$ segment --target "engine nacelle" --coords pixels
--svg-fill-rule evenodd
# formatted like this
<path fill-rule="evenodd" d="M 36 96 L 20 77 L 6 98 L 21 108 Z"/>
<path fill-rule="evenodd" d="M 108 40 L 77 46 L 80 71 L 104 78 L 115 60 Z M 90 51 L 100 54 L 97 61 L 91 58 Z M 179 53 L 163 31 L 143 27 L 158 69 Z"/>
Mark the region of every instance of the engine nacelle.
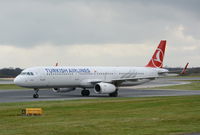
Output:
<path fill-rule="evenodd" d="M 98 83 L 94 86 L 94 90 L 96 93 L 103 94 L 107 94 L 112 93 L 116 91 L 116 86 L 112 84 L 108 83 L 106 83 L 100 82 L 102 83 Z"/>
<path fill-rule="evenodd" d="M 53 90 L 52 88 L 53 92 L 60 93 L 69 92 L 75 90 L 75 88 L 53 88 Z"/>

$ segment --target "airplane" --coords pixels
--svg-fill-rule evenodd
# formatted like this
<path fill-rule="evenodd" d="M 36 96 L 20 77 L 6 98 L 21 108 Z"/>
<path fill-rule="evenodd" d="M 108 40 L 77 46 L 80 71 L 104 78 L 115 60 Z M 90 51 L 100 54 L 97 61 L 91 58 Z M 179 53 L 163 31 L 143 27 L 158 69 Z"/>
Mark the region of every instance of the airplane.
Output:
<path fill-rule="evenodd" d="M 166 40 L 161 40 L 151 59 L 145 67 L 106 67 L 84 66 L 58 66 L 54 66 L 34 67 L 28 68 L 24 70 L 14 79 L 14 83 L 19 86 L 27 88 L 33 88 L 35 92 L 33 95 L 33 98 L 39 98 L 39 93 L 38 95 L 39 90 L 45 88 L 49 88 L 56 92 L 67 92 L 72 91 L 77 89 L 75 88 L 82 88 L 81 95 L 84 96 L 89 96 L 91 88 L 98 94 L 107 94 L 111 97 L 117 97 L 118 93 L 119 87 L 124 86 L 132 86 L 142 84 L 148 82 L 157 78 L 167 76 L 169 71 L 163 68 L 163 61 L 165 52 L 166 44 Z"/>

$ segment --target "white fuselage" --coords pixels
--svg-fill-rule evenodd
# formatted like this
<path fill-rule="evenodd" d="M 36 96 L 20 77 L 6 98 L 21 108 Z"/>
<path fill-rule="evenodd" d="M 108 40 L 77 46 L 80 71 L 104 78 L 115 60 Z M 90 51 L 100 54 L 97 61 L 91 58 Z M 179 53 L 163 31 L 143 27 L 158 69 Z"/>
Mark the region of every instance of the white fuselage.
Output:
<path fill-rule="evenodd" d="M 53 66 L 51 67 L 36 67 L 30 68 L 23 70 L 21 74 L 16 77 L 14 81 L 17 85 L 24 87 L 33 88 L 67 88 L 72 87 L 77 88 L 75 87 L 86 88 L 90 88 L 94 87 L 95 83 L 102 82 L 108 83 L 112 83 L 116 81 L 116 87 L 137 85 L 152 80 L 147 78 L 152 78 L 154 79 L 158 77 L 159 77 L 159 72 L 168 72 L 168 70 L 160 68 L 140 67 L 61 67 L 57 67 Z"/>

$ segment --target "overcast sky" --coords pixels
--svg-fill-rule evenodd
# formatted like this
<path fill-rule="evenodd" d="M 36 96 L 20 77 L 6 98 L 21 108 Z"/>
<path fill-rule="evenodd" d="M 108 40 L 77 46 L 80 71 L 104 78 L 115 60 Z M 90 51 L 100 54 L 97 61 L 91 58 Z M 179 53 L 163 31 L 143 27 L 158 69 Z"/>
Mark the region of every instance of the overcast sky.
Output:
<path fill-rule="evenodd" d="M 167 0 L 163 1 L 159 0 L 0 0 L 0 68 L 5 67 L 19 67 L 24 68 L 34 66 L 48 66 L 55 65 L 56 62 L 63 66 L 126 66 L 143 66 L 147 64 L 160 41 L 164 39 L 167 40 L 167 47 L 164 65 L 176 67 L 183 66 L 189 61 L 191 66 L 200 66 L 200 0 Z"/>

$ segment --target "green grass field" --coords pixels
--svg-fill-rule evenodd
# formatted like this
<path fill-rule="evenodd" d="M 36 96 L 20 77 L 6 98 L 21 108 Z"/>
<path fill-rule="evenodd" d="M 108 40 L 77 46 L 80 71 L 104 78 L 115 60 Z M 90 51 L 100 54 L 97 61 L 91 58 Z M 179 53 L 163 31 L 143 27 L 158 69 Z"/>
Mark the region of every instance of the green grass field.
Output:
<path fill-rule="evenodd" d="M 52 101 L 40 102 L 18 103 L 0 103 L 0 135 L 35 135 L 39 134 L 46 135 L 170 135 L 188 133 L 200 132 L 200 96 L 179 96 L 177 97 L 165 97 L 143 98 L 113 98 L 97 99 L 87 100 L 65 101 Z M 20 116 L 20 110 L 27 107 L 42 107 L 44 111 L 44 116 Z"/>
<path fill-rule="evenodd" d="M 13 81 L 15 79 L 13 78 L 0 78 L 0 81 Z"/>
<path fill-rule="evenodd" d="M 14 84 L 0 84 L 0 90 L 6 90 L 19 89 L 26 89 L 28 88 L 23 88 L 18 86 Z"/>

